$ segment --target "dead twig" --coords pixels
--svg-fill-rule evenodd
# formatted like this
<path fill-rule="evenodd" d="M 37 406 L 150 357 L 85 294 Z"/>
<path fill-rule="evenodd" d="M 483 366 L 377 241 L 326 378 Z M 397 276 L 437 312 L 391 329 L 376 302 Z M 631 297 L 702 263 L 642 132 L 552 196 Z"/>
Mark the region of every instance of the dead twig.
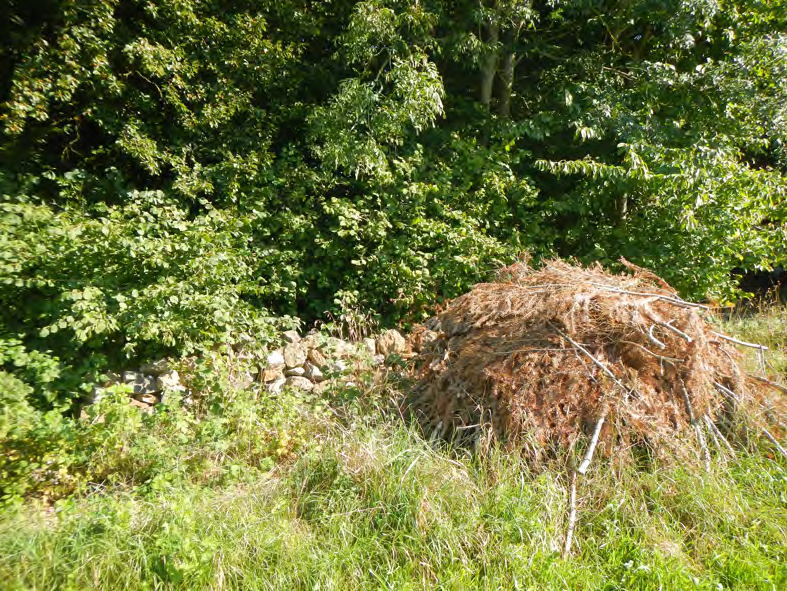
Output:
<path fill-rule="evenodd" d="M 727 335 L 722 334 L 711 330 L 711 334 L 721 339 L 743 346 L 747 347 L 762 350 L 760 351 L 768 350 L 768 347 L 760 344 L 746 342 Z"/>
<path fill-rule="evenodd" d="M 579 474 L 584 475 L 587 471 L 592 461 L 595 450 L 597 446 L 600 434 L 606 419 L 607 411 L 603 413 L 597 422 L 586 453 L 577 471 Z"/>
<path fill-rule="evenodd" d="M 648 331 L 648 337 L 650 341 L 660 348 L 664 349 L 666 346 L 663 342 L 659 341 L 653 334 L 653 329 L 654 329 L 656 325 L 654 324 L 655 325 L 651 325 Z"/>
<path fill-rule="evenodd" d="M 735 452 L 731 445 L 724 435 L 721 432 L 710 417 L 706 414 L 704 417 L 706 424 L 716 440 L 724 443 L 724 445 L 730 454 L 734 457 L 736 456 Z"/>
<path fill-rule="evenodd" d="M 747 377 L 770 386 L 773 388 L 785 393 L 787 393 L 787 387 L 784 386 L 776 382 L 770 380 L 764 377 L 751 374 L 747 374 Z"/>
<path fill-rule="evenodd" d="M 710 455 L 705 440 L 704 436 L 697 420 L 695 419 L 690 399 L 685 385 L 681 384 L 682 391 L 687 414 L 688 414 L 691 424 L 695 431 L 696 436 L 701 449 L 704 464 L 706 472 L 710 472 Z"/>
<path fill-rule="evenodd" d="M 569 515 L 568 523 L 563 551 L 563 559 L 567 558 L 570 553 L 577 519 L 576 496 L 577 498 L 577 477 L 576 472 L 571 465 L 569 476 L 569 497 L 568 501 Z M 570 462 L 573 464 L 573 460 Z"/>
<path fill-rule="evenodd" d="M 617 288 L 594 282 L 588 282 L 589 284 L 610 292 L 645 297 L 651 297 L 677 305 L 687 307 L 694 307 L 707 310 L 710 310 L 710 307 L 705 305 L 691 302 L 687 302 L 681 299 L 662 294 L 630 291 Z"/>
<path fill-rule="evenodd" d="M 674 322 L 674 320 L 670 320 L 672 321 L 659 323 L 661 324 L 659 325 L 672 331 L 678 335 L 689 343 L 693 343 L 693 338 L 684 332 L 677 328 L 671 325 L 671 322 Z"/>
<path fill-rule="evenodd" d="M 585 348 L 570 337 L 565 333 L 554 327 L 553 327 L 555 331 L 583 353 L 598 367 L 609 377 L 613 380 L 613 381 L 626 395 L 630 394 L 629 390 L 620 381 L 604 364 L 595 357 Z"/>
<path fill-rule="evenodd" d="M 753 425 L 757 427 L 783 456 L 787 459 L 787 451 L 766 428 L 758 423 L 753 417 L 749 417 L 749 419 Z M 728 396 L 731 396 L 733 400 L 739 403 L 740 401 L 735 393 L 718 382 L 714 382 L 714 384 L 720 391 Z"/>

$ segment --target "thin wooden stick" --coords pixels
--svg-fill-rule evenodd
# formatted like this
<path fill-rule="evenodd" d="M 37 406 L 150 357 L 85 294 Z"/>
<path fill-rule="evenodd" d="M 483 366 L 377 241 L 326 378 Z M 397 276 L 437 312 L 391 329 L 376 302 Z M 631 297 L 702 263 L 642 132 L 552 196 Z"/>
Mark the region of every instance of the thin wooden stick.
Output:
<path fill-rule="evenodd" d="M 711 309 L 709 306 L 685 301 L 681 299 L 663 294 L 640 292 L 619 289 L 599 283 L 593 282 L 587 282 L 590 284 L 608 291 L 616 293 L 646 297 L 653 297 L 659 299 L 678 305 L 688 307 L 695 307 L 707 310 Z"/>
<path fill-rule="evenodd" d="M 628 396 L 629 391 L 618 379 L 602 362 L 597 359 L 586 349 L 566 334 L 554 327 L 557 332 L 583 353 L 608 376 L 612 379 L 617 386 L 619 386 Z"/>
<path fill-rule="evenodd" d="M 654 324 L 655 325 L 651 325 L 648 331 L 648 336 L 650 341 L 660 348 L 664 349 L 666 346 L 663 342 L 659 341 L 653 334 L 653 329 L 654 329 L 656 325 Z"/>
<path fill-rule="evenodd" d="M 787 451 L 764 426 L 757 425 L 776 448 L 786 459 L 787 457 Z"/>
<path fill-rule="evenodd" d="M 567 558 L 570 553 L 577 519 L 576 499 L 577 493 L 577 478 L 576 473 L 572 467 L 570 472 L 569 497 L 569 515 L 568 524 L 563 552 L 563 558 Z"/>
<path fill-rule="evenodd" d="M 735 393 L 718 382 L 713 381 L 714 385 L 724 394 L 725 394 L 735 402 L 740 403 L 740 401 Z"/>
<path fill-rule="evenodd" d="M 751 422 L 763 432 L 763 433 L 783 456 L 787 459 L 787 451 L 764 426 L 760 425 L 757 421 L 750 417 Z M 713 384 L 724 393 L 732 397 L 735 401 L 739 402 L 739 400 L 735 393 L 717 382 Z"/>
<path fill-rule="evenodd" d="M 639 344 L 632 341 L 623 340 L 619 342 L 633 345 L 644 351 L 649 354 L 663 361 L 672 362 L 684 362 L 687 360 L 678 358 L 662 356 L 655 353 L 649 350 L 645 347 Z"/>
<path fill-rule="evenodd" d="M 720 442 L 717 437 L 715 433 L 708 424 L 709 419 L 707 415 L 702 415 L 702 420 L 706 427 L 717 450 L 720 452 L 722 451 Z"/>
<path fill-rule="evenodd" d="M 704 417 L 709 429 L 716 439 L 723 442 L 728 451 L 734 456 L 736 455 L 734 450 L 728 440 L 724 436 L 709 416 L 706 414 Z"/>
<path fill-rule="evenodd" d="M 787 393 L 787 387 L 763 377 L 752 374 L 747 374 L 748 377 L 755 380 L 768 385 L 782 392 Z"/>
<path fill-rule="evenodd" d="M 680 336 L 684 339 L 689 343 L 693 343 L 693 338 L 684 332 L 675 327 L 670 324 L 671 320 L 670 322 L 664 322 L 660 323 L 660 325 L 674 332 Z"/>
<path fill-rule="evenodd" d="M 577 471 L 580 475 L 585 475 L 592 461 L 604 423 L 606 419 L 607 411 L 604 412 L 597 422 L 589 446 L 583 459 Z"/>
<path fill-rule="evenodd" d="M 733 337 L 726 335 L 713 331 L 710 332 L 717 337 L 730 342 L 743 346 L 756 349 L 765 350 L 769 350 L 768 347 L 763 345 L 742 341 Z"/>
<path fill-rule="evenodd" d="M 706 471 L 710 473 L 710 455 L 705 440 L 704 436 L 698 422 L 694 416 L 694 415 L 690 399 L 685 385 L 682 385 L 682 391 L 687 413 L 690 419 L 690 421 L 693 427 L 701 449 Z"/>

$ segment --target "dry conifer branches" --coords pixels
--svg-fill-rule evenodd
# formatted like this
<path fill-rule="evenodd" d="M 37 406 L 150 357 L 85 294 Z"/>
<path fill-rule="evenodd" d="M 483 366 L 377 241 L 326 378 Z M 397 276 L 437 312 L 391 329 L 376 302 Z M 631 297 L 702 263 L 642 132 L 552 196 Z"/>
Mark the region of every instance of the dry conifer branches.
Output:
<path fill-rule="evenodd" d="M 595 452 L 622 458 L 632 449 L 645 449 L 660 459 L 710 465 L 709 441 L 719 453 L 727 455 L 737 437 L 731 430 L 742 413 L 753 418 L 749 424 L 762 426 L 762 408 L 783 407 L 782 391 L 766 378 L 751 379 L 739 366 L 738 344 L 749 345 L 715 332 L 705 319 L 706 308 L 682 300 L 668 284 L 648 271 L 629 265 L 632 275 L 612 275 L 600 267 L 582 268 L 556 260 L 535 271 L 523 262 L 501 270 L 497 282 L 476 285 L 472 291 L 454 300 L 443 313 L 427 322 L 417 337 L 422 344 L 415 366 L 416 382 L 408 407 L 427 432 L 463 444 L 472 443 L 486 424 L 500 440 L 513 444 L 527 437 L 532 449 L 570 449 L 579 441 L 586 450 L 579 474 L 586 472 Z M 776 440 L 784 436 L 777 426 L 767 434 Z M 735 394 L 733 399 L 717 386 Z"/>

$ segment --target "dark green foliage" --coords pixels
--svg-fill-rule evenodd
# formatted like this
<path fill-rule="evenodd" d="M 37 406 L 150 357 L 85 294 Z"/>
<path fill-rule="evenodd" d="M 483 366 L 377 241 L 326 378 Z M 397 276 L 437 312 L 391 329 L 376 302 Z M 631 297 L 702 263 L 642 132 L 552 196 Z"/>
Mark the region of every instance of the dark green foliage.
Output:
<path fill-rule="evenodd" d="M 455 296 L 522 251 L 614 263 L 622 255 L 667 277 L 688 297 L 734 298 L 731 269 L 767 267 L 784 259 L 787 123 L 785 1 L 762 2 L 561 0 L 547 3 L 510 0 L 467 2 L 388 0 L 311 2 L 226 0 L 41 0 L 27 4 L 14 0 L 1 7 L 0 102 L 2 196 L 0 258 L 1 338 L 17 339 L 26 352 L 46 352 L 66 369 L 48 389 L 76 392 L 82 377 L 129 356 L 187 352 L 219 342 L 265 341 L 275 324 L 268 316 L 292 315 L 310 322 L 344 306 L 371 310 L 386 322 L 418 320 L 438 300 Z"/>

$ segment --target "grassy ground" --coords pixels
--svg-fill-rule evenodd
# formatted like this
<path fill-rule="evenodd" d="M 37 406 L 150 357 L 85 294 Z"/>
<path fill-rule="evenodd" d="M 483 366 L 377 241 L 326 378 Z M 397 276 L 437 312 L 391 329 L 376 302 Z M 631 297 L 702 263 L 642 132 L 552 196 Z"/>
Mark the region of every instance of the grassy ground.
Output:
<path fill-rule="evenodd" d="M 167 429 L 167 444 L 196 452 L 167 454 L 168 462 L 149 468 L 142 481 L 129 477 L 54 503 L 30 502 L 6 508 L 0 516 L 0 587 L 7 589 L 597 589 L 787 589 L 787 462 L 770 451 L 742 453 L 737 461 L 716 462 L 710 475 L 673 468 L 644 473 L 624 469 L 602 470 L 600 461 L 580 488 L 580 516 L 574 553 L 565 560 L 560 556 L 567 521 L 565 476 L 558 472 L 533 474 L 514 456 L 493 452 L 481 459 L 450 450 L 435 450 L 395 419 L 371 407 L 351 406 L 340 421 L 312 412 L 304 444 L 271 469 L 269 456 L 253 449 L 249 428 L 260 410 L 248 402 L 249 426 L 243 427 L 246 415 L 225 416 L 181 442 L 173 435 L 183 429 L 153 422 L 146 428 Z M 726 327 L 740 336 L 776 345 L 781 335 L 772 332 L 785 315 L 773 311 L 772 317 L 731 321 Z M 129 458 L 141 462 L 162 439 L 150 439 L 144 452 Z M 122 447 L 133 449 L 144 433 L 144 425 Z M 232 436 L 232 446 L 219 445 Z"/>

